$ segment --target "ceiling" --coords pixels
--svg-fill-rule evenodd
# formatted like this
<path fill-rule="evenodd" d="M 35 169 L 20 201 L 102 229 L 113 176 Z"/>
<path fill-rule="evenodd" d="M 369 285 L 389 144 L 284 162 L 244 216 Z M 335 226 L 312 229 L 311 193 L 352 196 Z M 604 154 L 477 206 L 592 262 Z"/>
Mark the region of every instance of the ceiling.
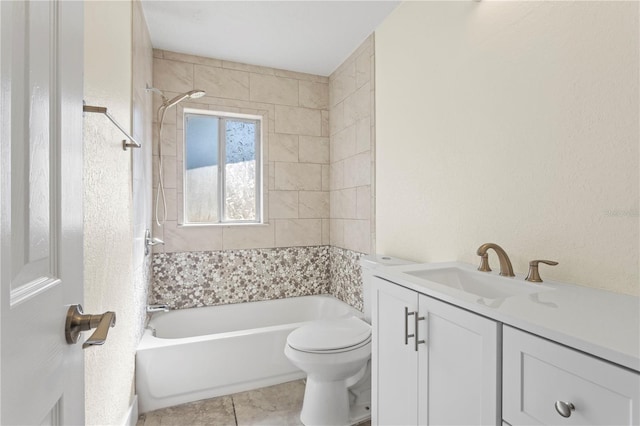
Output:
<path fill-rule="evenodd" d="M 244 63 L 328 76 L 351 54 L 400 2 L 396 1 L 184 1 L 142 0 L 143 7 L 154 48 Z"/>

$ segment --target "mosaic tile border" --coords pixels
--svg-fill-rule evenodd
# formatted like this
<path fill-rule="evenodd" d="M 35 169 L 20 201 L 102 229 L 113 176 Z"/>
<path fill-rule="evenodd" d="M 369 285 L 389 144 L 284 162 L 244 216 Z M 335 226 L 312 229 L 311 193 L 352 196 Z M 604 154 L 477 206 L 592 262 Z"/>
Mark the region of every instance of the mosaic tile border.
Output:
<path fill-rule="evenodd" d="M 158 253 L 153 255 L 152 265 L 154 277 L 148 303 L 167 303 L 171 309 L 178 309 L 265 300 L 316 294 L 329 294 L 329 246 L 311 246 L 262 249 L 249 249 L 201 252 Z"/>
<path fill-rule="evenodd" d="M 363 288 L 361 268 L 359 261 L 364 254 L 350 250 L 332 246 L 329 250 L 330 278 L 330 294 L 359 310 L 363 312 Z"/>

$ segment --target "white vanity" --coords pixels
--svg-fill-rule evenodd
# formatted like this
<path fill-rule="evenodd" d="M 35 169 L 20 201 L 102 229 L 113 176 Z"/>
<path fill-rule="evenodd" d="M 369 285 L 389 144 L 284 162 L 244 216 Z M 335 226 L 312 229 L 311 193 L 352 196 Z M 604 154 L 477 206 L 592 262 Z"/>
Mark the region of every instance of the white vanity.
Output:
<path fill-rule="evenodd" d="M 372 364 L 372 423 L 382 425 L 531 425 L 639 425 L 640 419 L 640 303 L 638 298 L 589 288 L 547 281 L 539 284 L 528 283 L 520 276 L 505 278 L 494 273 L 478 272 L 475 266 L 459 263 L 400 265 L 377 269 L 371 288 L 373 337 Z"/>

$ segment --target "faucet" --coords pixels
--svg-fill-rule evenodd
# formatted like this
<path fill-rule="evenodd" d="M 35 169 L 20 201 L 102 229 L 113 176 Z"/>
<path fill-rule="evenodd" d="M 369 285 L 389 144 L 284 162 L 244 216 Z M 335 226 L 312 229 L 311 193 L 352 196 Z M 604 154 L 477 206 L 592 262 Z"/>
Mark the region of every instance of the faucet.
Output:
<path fill-rule="evenodd" d="M 515 275 L 513 272 L 512 265 L 506 252 L 498 245 L 494 243 L 486 243 L 477 248 L 477 255 L 481 256 L 481 263 L 477 270 L 487 272 L 491 271 L 488 261 L 488 255 L 487 251 L 490 249 L 493 249 L 497 255 L 499 259 L 500 265 L 500 276 L 514 277 Z"/>
<path fill-rule="evenodd" d="M 146 309 L 147 313 L 162 312 L 168 312 L 169 308 L 167 304 L 156 304 L 152 305 L 148 305 Z"/>

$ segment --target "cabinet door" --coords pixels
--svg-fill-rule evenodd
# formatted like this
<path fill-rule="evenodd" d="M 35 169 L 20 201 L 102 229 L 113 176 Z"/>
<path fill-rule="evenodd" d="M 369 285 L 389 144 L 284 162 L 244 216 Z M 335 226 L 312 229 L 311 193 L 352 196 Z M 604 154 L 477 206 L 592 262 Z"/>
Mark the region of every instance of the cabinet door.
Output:
<path fill-rule="evenodd" d="M 406 337 L 415 333 L 413 315 L 406 315 L 417 312 L 418 296 L 415 292 L 376 277 L 373 281 L 371 294 L 373 335 L 372 340 L 372 424 L 377 425 L 417 425 L 417 404 L 418 400 L 417 377 L 417 355 L 412 337 Z"/>
<path fill-rule="evenodd" d="M 420 295 L 419 300 L 420 317 L 418 332 L 419 339 L 426 342 L 419 345 L 419 424 L 432 425 L 501 425 L 499 365 L 500 326 L 497 322 L 429 297 Z"/>

